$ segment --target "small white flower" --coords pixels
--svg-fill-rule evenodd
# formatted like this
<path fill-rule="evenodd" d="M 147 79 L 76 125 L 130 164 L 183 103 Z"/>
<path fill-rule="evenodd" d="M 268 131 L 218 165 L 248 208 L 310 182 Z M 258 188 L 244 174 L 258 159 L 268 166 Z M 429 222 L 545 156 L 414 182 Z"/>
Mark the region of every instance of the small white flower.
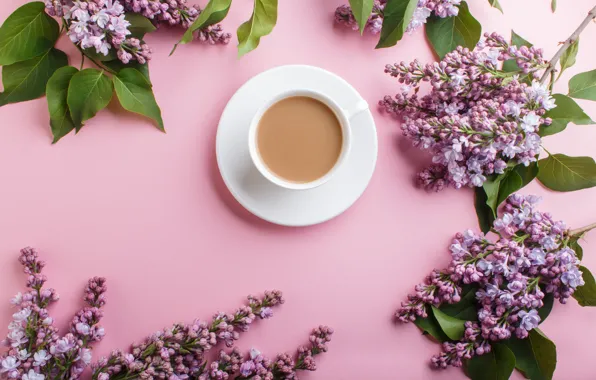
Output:
<path fill-rule="evenodd" d="M 486 177 L 481 174 L 473 174 L 470 178 L 470 180 L 473 185 L 477 187 L 481 187 L 486 180 Z"/>
<path fill-rule="evenodd" d="M 32 368 L 28 373 L 23 375 L 22 378 L 22 380 L 45 380 L 45 376 L 41 374 L 36 373 Z"/>
<path fill-rule="evenodd" d="M 20 364 L 20 363 L 16 358 L 12 356 L 8 356 L 0 362 L 0 373 L 3 373 L 12 371 L 18 368 Z"/>
<path fill-rule="evenodd" d="M 540 116 L 536 115 L 535 111 L 531 111 L 521 119 L 522 123 L 521 124 L 521 128 L 526 132 L 534 132 L 540 123 Z"/>
<path fill-rule="evenodd" d="M 11 346 L 16 348 L 25 343 L 28 341 L 24 331 L 20 330 L 12 330 L 7 336 L 8 340 L 11 342 Z"/>
<path fill-rule="evenodd" d="M 546 110 L 550 110 L 556 107 L 555 99 L 549 96 L 543 99 L 541 104 L 544 109 Z"/>
<path fill-rule="evenodd" d="M 13 315 L 13 319 L 18 322 L 23 322 L 27 320 L 31 314 L 31 310 L 28 308 L 26 308 L 14 314 Z"/>
<path fill-rule="evenodd" d="M 401 88 L 401 93 L 405 95 L 409 93 L 412 90 L 412 86 L 410 85 L 402 85 Z"/>
<path fill-rule="evenodd" d="M 77 323 L 75 327 L 77 332 L 83 335 L 89 335 L 90 331 L 90 326 L 84 323 Z"/>
<path fill-rule="evenodd" d="M 22 303 L 23 299 L 23 296 L 21 292 L 19 292 L 12 298 L 10 302 L 13 305 L 18 306 Z"/>
<path fill-rule="evenodd" d="M 53 321 L 53 318 L 49 317 L 45 318 L 42 322 L 43 324 L 47 326 L 52 325 Z"/>
<path fill-rule="evenodd" d="M 483 57 L 486 61 L 491 63 L 492 65 L 496 66 L 498 63 L 499 54 L 500 54 L 498 49 L 494 48 L 491 48 L 488 52 L 484 53 L 484 57 Z"/>
<path fill-rule="evenodd" d="M 250 353 L 251 360 L 252 359 L 254 359 L 260 355 L 261 355 L 261 352 L 254 348 L 251 348 Z"/>
<path fill-rule="evenodd" d="M 26 361 L 30 356 L 30 355 L 26 349 L 23 349 L 18 351 L 18 359 L 21 361 Z"/>
<path fill-rule="evenodd" d="M 36 366 L 44 366 L 50 358 L 50 356 L 46 350 L 41 350 L 37 352 L 33 355 L 34 361 L 33 365 Z"/>
<path fill-rule="evenodd" d="M 81 360 L 87 365 L 89 365 L 91 362 L 92 358 L 92 354 L 91 350 L 87 348 L 82 348 L 79 354 Z"/>
<path fill-rule="evenodd" d="M 457 72 L 450 74 L 450 76 L 452 85 L 455 87 L 459 86 L 465 83 L 466 78 L 464 75 Z"/>
<path fill-rule="evenodd" d="M 531 87 L 527 87 L 525 91 L 528 96 L 531 100 L 535 100 L 538 101 L 543 99 L 547 99 L 550 95 L 550 94 L 546 85 L 547 84 L 541 84 L 541 83 L 537 81 L 533 81 Z"/>
<path fill-rule="evenodd" d="M 95 22 L 100 28 L 104 29 L 109 22 L 110 20 L 110 16 L 105 9 L 102 9 L 91 17 L 91 21 Z"/>
<path fill-rule="evenodd" d="M 508 100 L 505 104 L 505 106 L 507 109 L 506 115 L 511 115 L 517 118 L 520 114 L 521 110 L 520 104 L 512 100 Z"/>

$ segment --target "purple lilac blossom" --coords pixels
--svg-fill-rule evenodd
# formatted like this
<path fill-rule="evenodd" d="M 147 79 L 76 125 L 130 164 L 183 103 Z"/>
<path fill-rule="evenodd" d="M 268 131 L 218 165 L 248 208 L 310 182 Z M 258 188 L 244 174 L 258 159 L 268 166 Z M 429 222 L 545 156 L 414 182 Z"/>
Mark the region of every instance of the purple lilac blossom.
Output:
<path fill-rule="evenodd" d="M 88 306 L 79 311 L 71 323 L 71 332 L 62 337 L 58 336 L 58 331 L 54 324 L 54 319 L 49 316 L 48 307 L 60 298 L 54 289 L 44 287 L 47 277 L 42 273 L 45 263 L 39 260 L 37 250 L 25 247 L 21 252 L 19 260 L 28 276 L 27 283 L 28 291 L 16 295 L 10 302 L 19 309 L 13 315 L 13 320 L 10 324 L 6 340 L 3 343 L 10 348 L 6 353 L 0 356 L 0 378 L 27 380 L 45 380 L 78 379 L 86 367 L 90 364 L 92 355 L 89 347 L 92 343 L 100 341 L 104 335 L 103 330 L 98 324 L 102 316 L 100 308 L 105 305 L 105 294 L 107 290 L 104 278 L 94 278 L 89 281 L 83 298 Z"/>
<path fill-rule="evenodd" d="M 422 65 L 416 60 L 408 64 L 403 62 L 386 66 L 385 72 L 398 79 L 402 86 L 401 91 L 395 97 L 387 96 L 378 103 L 383 110 L 401 119 L 403 134 L 413 141 L 413 145 L 431 153 L 433 164 L 418 174 L 418 182 L 422 187 L 438 191 L 449 185 L 456 188 L 482 186 L 490 175 L 504 173 L 511 164 L 522 164 L 526 166 L 534 162 L 540 151 L 541 139 L 537 132 L 540 125 L 549 125 L 552 121 L 544 116 L 545 112 L 556 106 L 546 86 L 535 80 L 548 63 L 542 58 L 542 49 L 510 46 L 502 36 L 494 34 L 485 34 L 484 39 L 472 50 L 460 47 L 448 54 L 438 63 Z M 517 72 L 501 72 L 501 62 L 511 59 L 515 60 L 519 68 Z M 430 92 L 422 97 L 419 93 L 424 82 L 430 83 Z M 531 84 L 524 83 L 533 79 Z"/>
<path fill-rule="evenodd" d="M 419 0 L 418 5 L 406 30 L 410 34 L 421 27 L 433 13 L 437 16 L 442 18 L 456 16 L 459 11 L 458 7 L 462 0 Z M 375 0 L 372 12 L 367 21 L 365 29 L 373 34 L 379 34 L 381 30 L 383 22 L 386 0 Z M 357 22 L 349 5 L 342 5 L 335 10 L 335 22 L 355 30 L 359 29 Z"/>
<path fill-rule="evenodd" d="M 538 311 L 544 304 L 543 300 L 546 294 L 550 294 L 564 304 L 577 288 L 584 284 L 579 267 L 580 262 L 574 251 L 569 247 L 570 231 L 562 221 L 554 221 L 550 214 L 541 212 L 536 207 L 538 197 L 513 194 L 507 199 L 501 216 L 492 225 L 498 237 L 494 242 L 482 234 L 476 234 L 469 230 L 456 235 L 450 247 L 451 264 L 442 271 L 434 270 L 423 283 L 415 287 L 416 293 L 410 294 L 395 315 L 402 322 L 414 321 L 418 318 L 426 318 L 429 304 L 439 308 L 443 304 L 459 303 L 464 286 L 473 287 L 477 303 L 478 322 L 466 322 L 464 337 L 460 342 L 443 342 L 441 354 L 433 357 L 431 361 L 436 368 L 445 368 L 449 365 L 462 366 L 462 359 L 490 352 L 492 342 L 508 339 L 514 335 L 520 339 L 527 338 L 529 331 L 537 327 L 541 320 Z"/>
<path fill-rule="evenodd" d="M 268 291 L 261 297 L 248 296 L 248 305 L 240 307 L 232 314 L 216 313 L 210 323 L 199 320 L 189 324 L 177 324 L 156 333 L 139 344 L 133 344 L 129 353 L 116 350 L 107 358 L 102 358 L 93 367 L 93 379 L 106 380 L 113 378 L 136 378 L 193 379 L 227 379 L 229 371 L 239 371 L 241 366 L 239 356 L 233 351 L 229 353 L 222 352 L 215 363 L 207 364 L 206 353 L 220 343 L 231 348 L 242 332 L 247 331 L 256 318 L 265 319 L 273 315 L 272 308 L 285 302 L 280 291 Z"/>

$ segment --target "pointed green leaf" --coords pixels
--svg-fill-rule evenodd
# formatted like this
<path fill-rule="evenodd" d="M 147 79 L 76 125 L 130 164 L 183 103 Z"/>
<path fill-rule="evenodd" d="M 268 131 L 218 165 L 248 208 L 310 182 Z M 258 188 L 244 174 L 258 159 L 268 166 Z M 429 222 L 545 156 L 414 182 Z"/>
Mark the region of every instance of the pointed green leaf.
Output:
<path fill-rule="evenodd" d="M 463 337 L 465 329 L 464 325 L 466 321 L 452 317 L 446 314 L 437 308 L 433 306 L 432 307 L 433 314 L 438 323 L 445 334 L 452 340 L 459 340 Z"/>
<path fill-rule="evenodd" d="M 583 236 L 583 234 L 580 235 L 572 236 L 569 241 L 568 246 L 575 251 L 576 256 L 581 260 L 583 259 L 583 248 L 580 246 L 579 241 Z"/>
<path fill-rule="evenodd" d="M 67 102 L 67 97 L 69 85 L 72 78 L 78 71 L 75 67 L 70 66 L 66 66 L 57 70 L 49 80 L 46 87 L 46 93 L 50 117 L 50 124 L 52 132 L 54 138 L 52 143 L 55 143 L 75 129 L 75 125 L 71 117 Z"/>
<path fill-rule="evenodd" d="M 486 205 L 492 210 L 493 216 L 497 215 L 498 202 L 499 190 L 501 182 L 505 177 L 507 175 L 505 174 L 494 175 L 488 178 L 487 179 L 482 186 L 487 197 L 486 201 Z"/>
<path fill-rule="evenodd" d="M 557 81 L 562 74 L 564 70 L 573 66 L 576 62 L 576 57 L 578 52 L 579 46 L 579 36 L 578 39 L 571 44 L 563 53 L 561 57 L 560 62 L 561 69 L 558 76 Z"/>
<path fill-rule="evenodd" d="M 589 100 L 596 101 L 596 70 L 590 71 L 578 74 L 572 77 L 569 82 L 569 96 L 578 99 L 584 99 Z"/>
<path fill-rule="evenodd" d="M 459 7 L 459 12 L 457 16 L 442 18 L 438 16 L 430 16 L 426 24 L 426 34 L 437 56 L 442 59 L 448 53 L 454 50 L 459 46 L 465 47 L 472 49 L 476 46 L 481 36 L 482 28 L 479 22 L 474 18 L 470 12 L 466 2 L 462 1 Z"/>
<path fill-rule="evenodd" d="M 112 81 L 105 75 L 103 70 L 91 69 L 85 69 L 75 74 L 71 80 L 67 96 L 67 101 L 71 114 L 74 123 L 79 131 L 85 121 L 95 116 L 99 111 L 107 106 L 112 98 L 113 90 Z"/>
<path fill-rule="evenodd" d="M 350 5 L 354 16 L 359 26 L 360 33 L 362 34 L 369 18 L 372 12 L 374 1 L 372 0 L 349 0 Z"/>
<path fill-rule="evenodd" d="M 551 3 L 551 9 L 553 13 L 556 11 L 557 5 L 557 0 L 552 0 Z"/>
<path fill-rule="evenodd" d="M 44 94 L 46 89 L 46 84 L 54 72 L 59 68 L 68 65 L 68 59 L 65 53 L 55 48 L 52 48 L 43 54 L 28 60 L 19 62 L 3 67 L 2 72 L 2 78 L 4 86 L 4 92 L 0 93 L 0 106 L 34 99 L 38 98 Z"/>
<path fill-rule="evenodd" d="M 137 13 L 126 12 L 125 14 L 125 18 L 131 25 L 127 28 L 131 32 L 131 36 L 137 38 L 142 38 L 145 34 L 150 33 L 156 30 L 156 28 L 152 22 L 147 18 Z"/>
<path fill-rule="evenodd" d="M 0 65 L 7 65 L 31 59 L 42 54 L 54 45 L 59 35 L 59 25 L 55 20 L 45 13 L 45 6 L 43 2 L 32 2 L 24 5 L 19 8 L 8 17 L 0 29 Z"/>
<path fill-rule="evenodd" d="M 410 22 L 417 7 L 418 1 L 416 0 L 388 0 L 384 9 L 384 17 L 379 41 L 376 47 L 376 49 L 390 47 L 396 45 L 399 40 L 401 40 Z"/>
<path fill-rule="evenodd" d="M 103 66 L 104 65 L 117 73 L 123 70 L 128 68 L 132 68 L 137 70 L 143 74 L 149 81 L 150 79 L 148 63 L 142 64 L 135 60 L 127 64 L 122 63 L 120 60 L 117 59 L 112 61 L 103 62 Z"/>
<path fill-rule="evenodd" d="M 429 335 L 439 342 L 445 342 L 449 339 L 442 330 L 440 326 L 434 317 L 429 307 L 427 307 L 427 318 L 417 317 L 415 321 L 413 322 L 418 328 L 422 330 L 423 335 Z"/>
<path fill-rule="evenodd" d="M 503 13 L 503 10 L 498 0 L 488 0 L 490 5 L 493 7 L 497 9 Z"/>
<path fill-rule="evenodd" d="M 551 380 L 556 367 L 557 357 L 555 344 L 550 340 L 537 328 L 530 331 L 527 339 L 518 339 L 514 337 L 504 343 L 515 353 L 516 363 L 516 368 L 523 372 L 529 378 L 533 380 Z"/>
<path fill-rule="evenodd" d="M 459 302 L 452 304 L 444 304 L 440 306 L 439 310 L 444 313 L 452 317 L 463 320 L 470 321 L 477 321 L 477 315 L 478 307 L 475 294 L 478 289 L 478 286 L 464 285 L 460 296 L 461 298 Z"/>
<path fill-rule="evenodd" d="M 539 171 L 537 162 L 533 162 L 526 166 L 522 164 L 519 164 L 512 169 L 519 175 L 522 180 L 522 187 L 524 187 L 534 180 L 538 174 Z"/>
<path fill-rule="evenodd" d="M 497 197 L 496 207 L 498 208 L 501 203 L 510 195 L 521 189 L 523 185 L 523 181 L 521 177 L 515 170 L 510 170 L 505 176 L 501 182 L 499 188 L 498 199 Z"/>
<path fill-rule="evenodd" d="M 563 154 L 554 154 L 544 159 L 540 160 L 538 164 L 540 169 L 538 176 L 539 181 L 548 188 L 557 191 L 565 192 L 579 190 L 596 186 L 596 164 L 591 157 L 570 157 Z"/>
<path fill-rule="evenodd" d="M 553 97 L 555 99 L 556 107 L 546 112 L 544 116 L 552 119 L 552 123 L 548 126 L 544 125 L 540 126 L 538 134 L 542 137 L 558 133 L 566 129 L 567 125 L 571 122 L 577 125 L 589 125 L 595 123 L 591 119 L 579 106 L 575 101 L 567 96 L 560 94 L 554 94 Z"/>
<path fill-rule="evenodd" d="M 210 0 L 206 7 L 201 12 L 199 16 L 186 31 L 181 39 L 170 54 L 172 54 L 178 44 L 185 44 L 193 40 L 193 33 L 198 30 L 220 22 L 226 17 L 230 8 L 232 0 Z"/>
<path fill-rule="evenodd" d="M 153 92 L 151 83 L 147 79 L 142 73 L 135 69 L 128 68 L 121 71 L 113 77 L 114 87 L 119 100 L 125 110 L 146 116 L 154 120 L 160 130 L 164 131 L 164 127 L 160 109 L 155 99 Z"/>
<path fill-rule="evenodd" d="M 585 266 L 580 266 L 579 269 L 582 273 L 583 281 L 584 279 L 585 284 L 577 288 L 573 294 L 573 296 L 578 302 L 580 306 L 596 306 L 596 282 L 593 276 L 589 270 Z"/>
<path fill-rule="evenodd" d="M 278 0 L 254 0 L 254 8 L 251 18 L 240 26 L 237 31 L 238 43 L 238 56 L 239 58 L 258 47 L 261 37 L 265 36 L 271 33 L 277 21 L 277 14 Z"/>
<path fill-rule="evenodd" d="M 487 204 L 487 196 L 483 187 L 476 187 L 474 191 L 475 191 L 475 208 L 480 228 L 483 233 L 487 233 L 491 230 L 493 223 L 495 219 L 495 215 L 491 209 Z"/>
<path fill-rule="evenodd" d="M 520 47 L 523 46 L 530 47 L 534 45 L 532 44 L 520 36 L 512 30 L 511 43 L 512 46 Z M 521 70 L 517 64 L 515 59 L 509 59 L 503 63 L 502 70 L 506 72 L 515 72 Z"/>
<path fill-rule="evenodd" d="M 540 323 L 544 322 L 550 313 L 554 305 L 554 297 L 552 293 L 547 293 L 543 291 L 545 295 L 542 301 L 543 301 L 543 305 L 538 311 L 538 313 L 540 317 Z"/>
<path fill-rule="evenodd" d="M 488 353 L 479 356 L 475 356 L 471 359 L 466 361 L 465 365 L 468 376 L 473 380 L 508 380 L 516 366 L 516 358 L 514 354 L 507 346 L 502 343 L 497 343 L 492 345 L 492 350 Z"/>

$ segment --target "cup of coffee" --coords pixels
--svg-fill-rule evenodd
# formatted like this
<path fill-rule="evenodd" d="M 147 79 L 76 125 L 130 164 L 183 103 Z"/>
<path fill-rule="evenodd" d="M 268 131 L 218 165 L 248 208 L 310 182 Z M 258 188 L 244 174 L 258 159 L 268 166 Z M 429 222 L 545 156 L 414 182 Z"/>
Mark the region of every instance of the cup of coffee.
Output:
<path fill-rule="evenodd" d="M 252 161 L 260 173 L 273 184 L 292 190 L 302 190 L 314 188 L 327 182 L 345 162 L 351 146 L 351 138 L 350 119 L 355 115 L 368 109 L 368 105 L 364 100 L 354 105 L 353 109 L 345 110 L 329 97 L 316 91 L 304 89 L 296 89 L 279 94 L 267 102 L 255 115 L 249 128 L 249 150 Z"/>

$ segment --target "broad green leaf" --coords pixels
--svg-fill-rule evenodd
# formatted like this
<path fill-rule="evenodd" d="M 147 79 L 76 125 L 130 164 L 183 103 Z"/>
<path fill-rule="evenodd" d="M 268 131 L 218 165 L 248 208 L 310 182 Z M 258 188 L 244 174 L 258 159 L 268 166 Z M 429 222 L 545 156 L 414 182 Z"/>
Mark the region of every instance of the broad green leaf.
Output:
<path fill-rule="evenodd" d="M 557 0 L 552 0 L 551 3 L 551 7 L 553 14 L 556 10 L 557 6 Z"/>
<path fill-rule="evenodd" d="M 67 97 L 69 85 L 72 78 L 78 71 L 75 67 L 69 66 L 65 66 L 55 71 L 53 75 L 49 80 L 46 87 L 46 95 L 49 109 L 51 130 L 54 138 L 52 143 L 56 143 L 63 137 L 75 129 L 75 125 L 71 117 L 67 102 Z"/>
<path fill-rule="evenodd" d="M 498 200 L 500 185 L 501 181 L 505 178 L 506 174 L 504 172 L 503 174 L 495 175 L 490 177 L 484 182 L 483 187 L 485 193 L 487 197 L 486 203 L 488 207 L 489 206 L 493 213 L 493 217 L 497 215 L 497 209 L 499 204 Z"/>
<path fill-rule="evenodd" d="M 388 0 L 384 9 L 384 17 L 379 41 L 375 49 L 390 47 L 396 45 L 399 40 L 401 40 L 410 22 L 417 7 L 418 0 Z"/>
<path fill-rule="evenodd" d="M 142 73 L 149 81 L 150 79 L 148 63 L 141 64 L 137 61 L 132 61 L 126 65 L 117 59 L 112 61 L 103 62 L 103 65 L 117 73 L 124 69 L 131 68 L 135 69 Z"/>
<path fill-rule="evenodd" d="M 277 12 L 278 0 L 254 0 L 254 6 L 253 13 L 250 19 L 239 27 L 237 31 L 238 43 L 238 56 L 241 57 L 247 53 L 257 48 L 260 42 L 261 37 L 265 36 L 271 33 L 277 21 Z"/>
<path fill-rule="evenodd" d="M 553 307 L 554 303 L 554 297 L 552 293 L 545 293 L 545 295 L 543 299 L 543 307 L 541 307 L 538 311 L 538 313 L 540 317 L 541 318 L 540 323 L 544 322 L 550 313 Z"/>
<path fill-rule="evenodd" d="M 532 162 L 527 166 L 520 164 L 514 167 L 514 171 L 521 177 L 522 181 L 522 187 L 524 187 L 534 180 L 538 174 L 539 171 L 537 162 Z"/>
<path fill-rule="evenodd" d="M 160 130 L 164 131 L 164 127 L 160 109 L 155 99 L 153 92 L 151 83 L 142 73 L 135 69 L 131 68 L 121 70 L 117 75 L 113 76 L 114 87 L 118 98 L 123 108 L 129 111 L 146 116 L 154 120 Z"/>
<path fill-rule="evenodd" d="M 496 343 L 492 345 L 491 352 L 479 356 L 475 356 L 466 362 L 466 371 L 469 377 L 473 380 L 508 380 L 516 366 L 516 358 L 513 352 L 503 343 Z"/>
<path fill-rule="evenodd" d="M 583 259 L 583 248 L 580 246 L 579 241 L 583 236 L 583 234 L 576 236 L 572 236 L 569 241 L 568 246 L 575 251 L 576 256 L 581 260 Z"/>
<path fill-rule="evenodd" d="M 459 7 L 459 12 L 457 16 L 443 18 L 434 15 L 429 18 L 426 24 L 426 34 L 436 54 L 442 59 L 448 53 L 454 50 L 459 46 L 465 47 L 472 49 L 476 46 L 481 36 L 482 28 L 480 23 L 474 18 L 470 12 L 466 2 L 462 1 Z"/>
<path fill-rule="evenodd" d="M 483 233 L 488 233 L 492 228 L 495 217 L 493 212 L 487 204 L 487 196 L 483 187 L 478 187 L 474 189 L 475 193 L 475 208 L 480 228 Z"/>
<path fill-rule="evenodd" d="M 570 157 L 563 154 L 554 154 L 544 159 L 540 160 L 538 164 L 540 169 L 538 176 L 539 181 L 548 188 L 557 191 L 565 192 L 579 190 L 596 186 L 596 164 L 591 157 Z"/>
<path fill-rule="evenodd" d="M 498 0 L 488 0 L 489 4 L 493 7 L 497 9 L 503 13 L 503 10 Z"/>
<path fill-rule="evenodd" d="M 461 298 L 459 302 L 452 304 L 444 304 L 440 306 L 439 310 L 444 313 L 452 317 L 463 320 L 472 321 L 477 321 L 477 315 L 478 307 L 475 294 L 478 289 L 478 286 L 464 285 L 460 296 Z"/>
<path fill-rule="evenodd" d="M 511 45 L 518 47 L 525 46 L 529 48 L 534 45 L 532 44 L 520 36 L 512 30 Z M 517 64 L 515 59 L 509 59 L 503 63 L 502 70 L 506 72 L 513 72 L 521 70 Z"/>
<path fill-rule="evenodd" d="M 362 34 L 369 18 L 372 12 L 374 1 L 372 0 L 349 0 L 350 5 L 354 16 L 359 26 L 360 33 Z"/>
<path fill-rule="evenodd" d="M 521 177 L 515 170 L 510 170 L 505 176 L 501 182 L 499 188 L 498 199 L 497 197 L 496 207 L 498 208 L 501 203 L 506 200 L 508 196 L 514 193 L 523 187 L 523 181 Z"/>
<path fill-rule="evenodd" d="M 232 0 L 210 0 L 206 7 L 201 12 L 199 16 L 186 31 L 180 41 L 176 45 L 170 54 L 174 52 L 178 44 L 185 44 L 193 40 L 193 33 L 198 30 L 220 22 L 227 16 Z"/>
<path fill-rule="evenodd" d="M 450 339 L 448 337 L 442 330 L 441 327 L 436 320 L 433 315 L 429 308 L 427 308 L 427 318 L 422 318 L 418 317 L 414 322 L 417 327 L 422 330 L 423 335 L 429 335 L 439 342 L 444 342 Z"/>
<path fill-rule="evenodd" d="M 59 35 L 59 25 L 55 20 L 45 13 L 45 6 L 43 2 L 33 2 L 23 5 L 8 17 L 0 29 L 0 65 L 7 65 L 31 59 L 42 54 L 52 47 L 56 41 Z"/>
<path fill-rule="evenodd" d="M 466 321 L 452 317 L 446 314 L 434 306 L 431 306 L 434 316 L 444 333 L 452 340 L 459 340 L 463 337 L 465 329 L 464 325 Z"/>
<path fill-rule="evenodd" d="M 156 30 L 156 28 L 150 20 L 140 14 L 127 12 L 125 15 L 125 19 L 131 24 L 128 29 L 131 33 L 131 36 L 137 38 L 142 38 L 146 33 L 150 33 Z"/>
<path fill-rule="evenodd" d="M 105 75 L 103 70 L 91 69 L 85 69 L 75 74 L 71 80 L 67 96 L 67 101 L 71 114 L 74 123 L 78 132 L 85 121 L 95 116 L 99 111 L 107 106 L 112 98 L 113 90 L 112 81 Z"/>
<path fill-rule="evenodd" d="M 596 101 L 596 70 L 590 71 L 578 74 L 572 77 L 569 82 L 569 96 L 578 99 L 584 99 L 589 100 Z"/>
<path fill-rule="evenodd" d="M 553 97 L 555 99 L 556 107 L 546 112 L 544 117 L 549 117 L 553 120 L 550 126 L 541 125 L 538 134 L 542 137 L 558 133 L 564 130 L 570 122 L 571 122 L 577 125 L 589 125 L 595 123 L 591 119 L 579 106 L 575 101 L 567 96 L 560 94 L 554 94 Z"/>
<path fill-rule="evenodd" d="M 589 270 L 583 266 L 578 267 L 582 273 L 582 275 L 585 285 L 578 287 L 573 294 L 573 296 L 578 302 L 580 306 L 596 306 L 596 282 L 593 276 Z"/>
<path fill-rule="evenodd" d="M 516 361 L 516 368 L 523 372 L 527 378 L 534 380 L 551 380 L 556 366 L 557 358 L 555 344 L 550 340 L 537 328 L 530 331 L 527 339 L 518 339 L 514 337 L 506 341 L 505 343 L 515 355 Z"/>
<path fill-rule="evenodd" d="M 2 78 L 4 86 L 4 92 L 0 93 L 0 106 L 13 103 L 35 99 L 43 95 L 46 89 L 46 85 L 49 79 L 58 68 L 68 65 L 68 59 L 65 53 L 55 48 L 51 48 L 41 55 L 25 61 L 19 62 L 3 67 L 2 72 Z"/>
<path fill-rule="evenodd" d="M 576 57 L 578 52 L 579 46 L 579 36 L 578 39 L 571 44 L 563 53 L 560 60 L 560 64 L 561 68 L 557 80 L 558 80 L 562 74 L 564 70 L 573 66 L 576 62 Z"/>

